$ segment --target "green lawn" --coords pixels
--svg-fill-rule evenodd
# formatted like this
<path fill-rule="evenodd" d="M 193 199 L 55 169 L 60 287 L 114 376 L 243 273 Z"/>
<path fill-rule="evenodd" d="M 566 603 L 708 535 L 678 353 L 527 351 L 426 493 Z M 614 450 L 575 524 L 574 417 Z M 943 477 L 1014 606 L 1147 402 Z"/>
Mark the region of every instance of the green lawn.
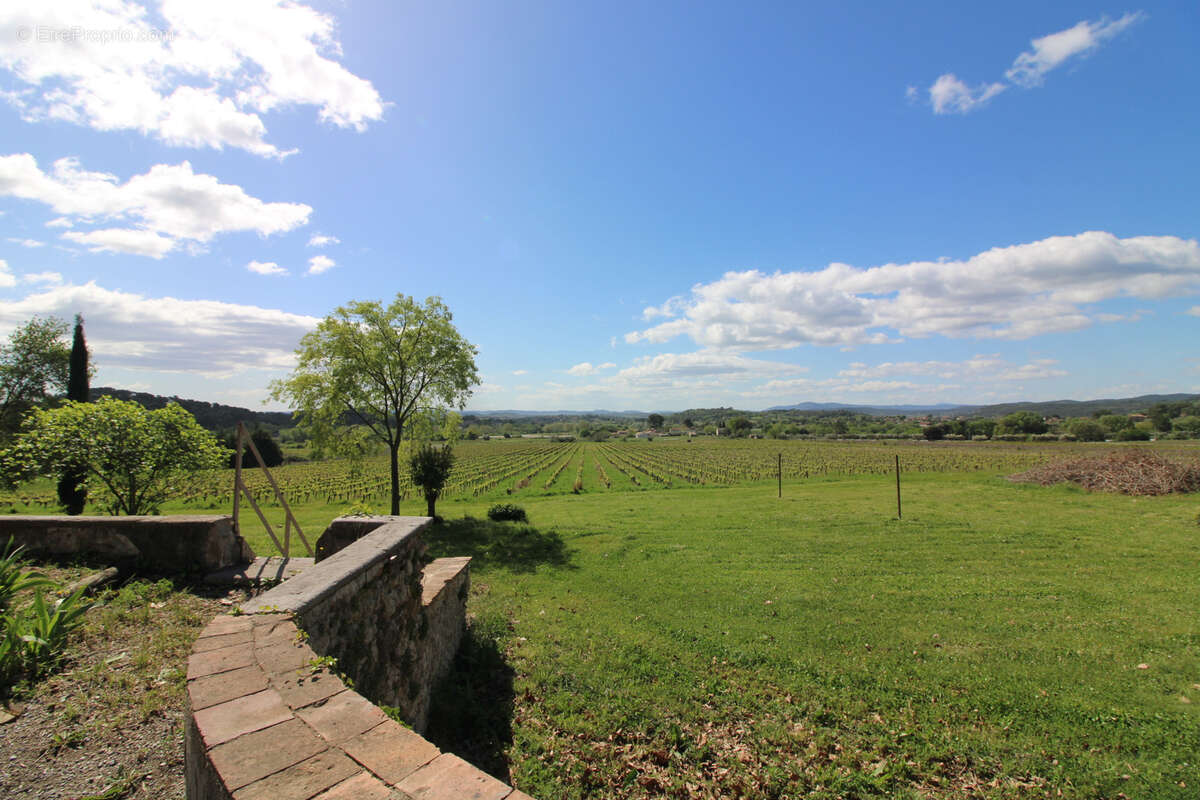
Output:
<path fill-rule="evenodd" d="M 789 482 L 777 500 L 775 484 L 514 497 L 530 514 L 530 526 L 486 523 L 486 508 L 504 496 L 438 503 L 446 522 L 428 536 L 432 555 L 473 555 L 472 631 L 431 733 L 437 743 L 471 758 L 535 797 L 1023 797 L 1194 798 L 1200 795 L 1200 505 L 1194 497 L 1136 498 L 1013 484 L 992 474 L 911 474 L 904 479 L 904 520 L 896 520 L 894 482 L 886 475 Z M 314 503 L 296 510 L 313 541 L 332 517 L 347 510 Z M 272 549 L 245 507 L 242 528 L 260 554 Z M 424 504 L 412 499 L 401 513 L 422 514 Z M 575 461 L 562 474 L 573 481 Z"/>
<path fill-rule="evenodd" d="M 505 654 L 512 714 L 476 716 L 471 703 L 449 710 L 441 728 L 464 746 L 505 751 L 515 785 L 540 798 L 675 795 L 814 797 L 1026 796 L 1195 798 L 1200 790 L 1200 622 L 1200 534 L 1193 497 L 1134 498 L 1014 485 L 996 477 L 940 475 L 907 480 L 904 521 L 895 520 L 894 485 L 885 478 L 840 479 L 788 487 L 779 501 L 774 486 L 551 496 L 526 503 L 531 527 L 451 523 L 430 537 L 435 555 L 474 554 L 475 651 Z M 482 515 L 486 504 L 444 504 L 447 519 Z M 481 676 L 465 674 L 464 689 Z"/>

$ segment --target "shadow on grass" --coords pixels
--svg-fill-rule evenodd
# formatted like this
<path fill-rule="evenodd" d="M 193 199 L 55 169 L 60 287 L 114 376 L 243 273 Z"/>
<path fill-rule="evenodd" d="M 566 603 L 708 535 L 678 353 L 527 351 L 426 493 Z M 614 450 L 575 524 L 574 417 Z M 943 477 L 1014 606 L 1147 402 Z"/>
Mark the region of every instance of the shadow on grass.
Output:
<path fill-rule="evenodd" d="M 560 568 L 575 568 L 571 563 L 571 554 L 562 538 L 554 531 L 542 532 L 530 524 L 502 522 L 466 517 L 457 520 L 448 520 L 430 527 L 422 535 L 428 547 L 428 553 L 431 558 L 454 556 L 471 556 L 473 569 L 500 567 L 516 572 L 533 572 L 540 564 Z"/>
<path fill-rule="evenodd" d="M 425 737 L 445 752 L 451 752 L 505 783 L 512 783 L 505 751 L 512 741 L 512 719 L 514 702 L 513 669 L 505 662 L 496 634 L 478 621 L 466 631 L 450 671 L 434 690 L 430 719 Z"/>

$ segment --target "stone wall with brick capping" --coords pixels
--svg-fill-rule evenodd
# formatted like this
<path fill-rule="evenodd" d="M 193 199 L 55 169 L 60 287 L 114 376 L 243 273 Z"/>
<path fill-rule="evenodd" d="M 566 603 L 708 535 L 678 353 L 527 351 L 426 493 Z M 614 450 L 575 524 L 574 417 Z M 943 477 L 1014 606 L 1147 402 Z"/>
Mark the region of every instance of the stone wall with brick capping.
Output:
<path fill-rule="evenodd" d="M 468 559 L 438 559 L 420 571 L 423 546 L 418 533 L 430 523 L 427 518 L 393 518 L 368 535 L 242 607 L 245 614 L 219 616 L 205 628 L 193 648 L 187 675 L 190 705 L 186 739 L 187 796 L 192 800 L 387 798 L 486 798 L 490 800 L 527 800 L 527 796 L 436 747 L 419 735 L 427 719 L 430 689 L 451 662 L 464 628 Z M 397 706 L 416 731 L 389 719 L 374 703 Z M 329 667 L 327 656 L 339 659 L 335 668 L 354 679 L 351 689 Z"/>
<path fill-rule="evenodd" d="M 0 519 L 0 544 L 12 537 L 16 545 L 24 545 L 29 556 L 57 558 L 93 557 L 108 564 L 171 572 L 211 572 L 254 559 L 254 553 L 234 530 L 231 517 L 225 515 L 114 516 L 2 515 Z"/>

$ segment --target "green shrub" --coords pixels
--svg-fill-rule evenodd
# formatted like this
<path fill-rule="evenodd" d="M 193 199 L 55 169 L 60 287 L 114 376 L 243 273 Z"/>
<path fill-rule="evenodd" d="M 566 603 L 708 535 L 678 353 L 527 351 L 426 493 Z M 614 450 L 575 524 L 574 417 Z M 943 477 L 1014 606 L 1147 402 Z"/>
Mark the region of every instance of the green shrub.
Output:
<path fill-rule="evenodd" d="M 1114 438 L 1118 441 L 1149 441 L 1151 437 L 1148 432 L 1137 428 L 1126 428 L 1118 432 Z"/>
<path fill-rule="evenodd" d="M 495 521 L 511 521 L 526 522 L 528 521 L 526 513 L 522 507 L 512 504 L 496 504 L 489 508 L 487 514 L 489 519 Z"/>

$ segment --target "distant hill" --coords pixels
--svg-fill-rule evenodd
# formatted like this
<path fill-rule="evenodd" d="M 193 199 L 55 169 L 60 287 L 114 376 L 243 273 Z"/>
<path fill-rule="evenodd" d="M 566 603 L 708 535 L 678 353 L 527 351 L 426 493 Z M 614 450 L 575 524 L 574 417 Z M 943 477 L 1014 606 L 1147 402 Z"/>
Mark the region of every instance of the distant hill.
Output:
<path fill-rule="evenodd" d="M 201 426 L 212 431 L 224 431 L 233 429 L 239 421 L 244 422 L 252 429 L 256 426 L 275 429 L 295 426 L 291 412 L 255 411 L 239 407 L 175 397 L 168 397 L 147 393 L 107 387 L 91 388 L 89 393 L 92 400 L 102 396 L 111 396 L 124 401 L 134 401 L 151 410 L 162 408 L 170 402 L 176 402 L 195 417 Z"/>
<path fill-rule="evenodd" d="M 1128 398 L 1100 399 L 1085 401 L 1063 400 L 1040 402 L 1020 402 L 978 406 L 958 406 L 937 413 L 942 416 L 997 417 L 1020 411 L 1031 411 L 1046 417 L 1079 417 L 1090 416 L 1099 411 L 1108 411 L 1118 414 L 1126 414 L 1144 411 L 1157 403 L 1194 402 L 1200 399 L 1198 394 L 1178 393 L 1163 395 L 1145 395 Z"/>
<path fill-rule="evenodd" d="M 965 406 L 948 403 L 921 405 L 871 406 L 849 404 L 805 402 L 791 405 L 773 406 L 763 411 L 847 411 L 875 416 L 893 416 L 904 415 L 945 413 Z"/>

